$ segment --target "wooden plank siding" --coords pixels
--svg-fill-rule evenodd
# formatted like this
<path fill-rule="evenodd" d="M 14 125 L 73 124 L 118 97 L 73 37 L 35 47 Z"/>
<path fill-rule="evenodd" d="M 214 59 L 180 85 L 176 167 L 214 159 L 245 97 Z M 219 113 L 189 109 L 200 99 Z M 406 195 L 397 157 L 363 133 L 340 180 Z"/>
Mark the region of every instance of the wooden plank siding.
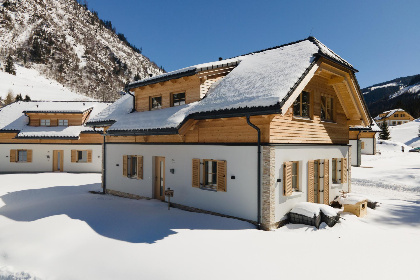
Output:
<path fill-rule="evenodd" d="M 50 121 L 50 126 L 57 126 L 58 124 L 58 120 L 68 120 L 68 125 L 71 126 L 78 126 L 82 125 L 89 114 L 87 112 L 83 114 L 72 114 L 44 113 L 26 113 L 29 118 L 29 126 L 40 126 L 40 120 L 43 119 L 49 119 Z"/>
<path fill-rule="evenodd" d="M 74 139 L 75 140 L 63 139 L 31 139 L 19 138 L 15 139 L 17 133 L 0 133 L 0 143 L 13 143 L 20 144 L 18 143 L 35 144 L 101 144 L 103 141 L 103 136 L 100 134 L 93 134 L 89 133 L 85 134 L 83 132 L 78 140 Z"/>
<path fill-rule="evenodd" d="M 359 135 L 359 131 L 349 131 L 349 139 L 353 140 L 357 140 L 359 136 L 359 138 L 375 138 L 375 136 L 376 132 L 360 132 L 360 134 Z"/>

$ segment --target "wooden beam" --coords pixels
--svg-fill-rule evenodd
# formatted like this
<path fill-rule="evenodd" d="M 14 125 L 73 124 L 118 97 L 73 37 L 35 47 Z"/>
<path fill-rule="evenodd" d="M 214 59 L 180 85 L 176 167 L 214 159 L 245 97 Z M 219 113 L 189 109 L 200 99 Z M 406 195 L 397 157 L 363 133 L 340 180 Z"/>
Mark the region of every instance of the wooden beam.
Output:
<path fill-rule="evenodd" d="M 176 79 L 175 79 L 168 80 L 172 83 L 176 83 L 179 81 Z"/>
<path fill-rule="evenodd" d="M 327 84 L 329 85 L 333 85 L 341 83 L 344 81 L 344 77 L 340 76 L 335 76 L 337 77 L 334 77 L 329 80 L 328 80 Z"/>
<path fill-rule="evenodd" d="M 198 121 L 199 120 L 193 120 L 191 119 L 187 121 L 178 131 L 179 134 L 181 135 L 185 135 L 189 130 L 195 126 Z"/>
<path fill-rule="evenodd" d="M 362 124 L 362 120 L 360 119 L 349 119 L 351 120 L 347 120 L 347 124 L 350 125 L 360 125 Z"/>

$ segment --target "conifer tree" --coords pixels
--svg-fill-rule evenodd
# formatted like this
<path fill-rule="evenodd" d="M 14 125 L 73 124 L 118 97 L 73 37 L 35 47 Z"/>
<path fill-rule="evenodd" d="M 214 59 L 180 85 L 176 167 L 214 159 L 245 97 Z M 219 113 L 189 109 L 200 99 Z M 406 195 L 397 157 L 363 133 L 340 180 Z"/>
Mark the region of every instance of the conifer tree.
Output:
<path fill-rule="evenodd" d="M 32 100 L 31 99 L 29 96 L 29 95 L 25 95 L 25 97 L 23 101 L 27 102 Z"/>
<path fill-rule="evenodd" d="M 21 94 L 17 94 L 19 95 L 16 95 L 15 99 L 16 103 L 18 101 L 22 101 L 23 99 Z"/>
<path fill-rule="evenodd" d="M 8 105 L 13 103 L 14 101 L 14 97 L 12 91 L 9 91 L 7 95 L 5 100 L 4 101 L 5 105 Z"/>
<path fill-rule="evenodd" d="M 379 139 L 383 140 L 387 140 L 391 139 L 389 129 L 388 130 L 388 125 L 386 121 L 382 122 L 380 126 L 381 130 L 381 131 L 379 135 Z"/>
<path fill-rule="evenodd" d="M 9 54 L 6 60 L 5 71 L 6 72 L 13 75 L 16 75 L 16 71 L 14 66 L 14 62 L 13 59 L 10 54 Z"/>

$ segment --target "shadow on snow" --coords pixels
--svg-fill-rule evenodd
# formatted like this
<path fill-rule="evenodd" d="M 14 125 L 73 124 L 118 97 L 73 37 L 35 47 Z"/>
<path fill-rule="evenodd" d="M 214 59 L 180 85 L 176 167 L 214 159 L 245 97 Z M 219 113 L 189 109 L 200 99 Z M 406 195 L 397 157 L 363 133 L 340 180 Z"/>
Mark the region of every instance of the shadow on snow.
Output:
<path fill-rule="evenodd" d="M 114 239 L 134 243 L 152 243 L 176 233 L 176 229 L 204 230 L 208 229 L 219 230 L 237 230 L 255 228 L 251 224 L 237 220 L 224 218 L 208 215 L 188 212 L 172 208 L 168 211 L 167 204 L 156 200 L 135 200 L 106 195 L 92 194 L 87 191 L 99 189 L 97 183 L 79 186 L 60 186 L 42 189 L 24 190 L 6 194 L 0 197 L 5 204 L 0 210 L 0 214 L 16 221 L 25 221 L 29 222 L 57 215 L 66 215 L 71 218 L 85 221 L 94 231 L 103 236 Z"/>

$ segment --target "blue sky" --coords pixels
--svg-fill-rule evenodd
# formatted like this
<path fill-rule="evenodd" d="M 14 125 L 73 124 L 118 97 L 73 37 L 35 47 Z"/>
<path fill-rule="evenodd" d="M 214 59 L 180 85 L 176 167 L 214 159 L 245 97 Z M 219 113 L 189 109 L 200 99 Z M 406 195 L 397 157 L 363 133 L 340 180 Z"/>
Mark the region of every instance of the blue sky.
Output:
<path fill-rule="evenodd" d="M 395 78 L 420 73 L 420 0 L 357 0 L 339 1 L 335 0 L 255 1 L 216 1 L 190 0 L 186 1 L 140 0 L 87 0 L 89 9 L 97 11 L 101 19 L 110 20 L 119 33 L 123 33 L 130 43 L 142 48 L 145 55 L 167 71 L 171 71 L 192 65 L 216 60 L 220 57 L 226 58 L 306 38 L 310 35 L 314 36 L 353 65 L 360 71 L 357 75 L 359 83 L 363 87 Z"/>

